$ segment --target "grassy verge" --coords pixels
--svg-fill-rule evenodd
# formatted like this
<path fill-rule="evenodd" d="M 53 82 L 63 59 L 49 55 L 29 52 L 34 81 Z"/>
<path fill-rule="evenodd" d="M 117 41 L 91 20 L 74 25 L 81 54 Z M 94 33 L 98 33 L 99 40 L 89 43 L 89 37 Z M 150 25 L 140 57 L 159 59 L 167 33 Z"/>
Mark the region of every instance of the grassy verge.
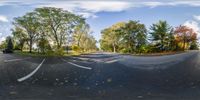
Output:
<path fill-rule="evenodd" d="M 60 56 L 61 55 L 57 55 L 54 53 L 44 54 L 36 52 L 29 53 L 28 51 L 22 51 L 24 52 L 19 51 L 15 51 L 14 54 L 21 55 L 21 56 L 25 56 L 40 57 L 56 57 L 71 56 L 80 56 L 78 55 L 93 53 L 91 52 L 74 52 L 64 53 L 64 55 Z M 145 53 L 135 54 L 125 53 L 121 53 L 119 54 L 125 55 L 140 56 L 160 56 L 171 55 L 183 53 L 188 52 L 186 51 L 176 51 L 176 52 L 174 51 L 172 52 L 167 52 L 153 53 Z"/>
<path fill-rule="evenodd" d="M 14 54 L 21 55 L 22 56 L 26 56 L 39 57 L 57 57 L 70 56 L 78 56 L 82 54 L 88 54 L 92 52 L 67 52 L 69 53 L 65 52 L 64 55 L 58 55 L 54 53 L 48 53 L 44 54 L 36 52 L 29 53 L 28 51 L 15 51 Z"/>
<path fill-rule="evenodd" d="M 44 54 L 36 52 L 29 53 L 28 51 L 22 51 L 24 52 L 19 51 L 15 51 L 14 54 L 21 55 L 22 56 L 26 56 L 39 57 L 62 57 L 60 56 L 62 55 L 57 55 L 53 53 L 52 53 L 46 54 L 48 53 Z M 79 55 L 81 54 L 75 53 L 65 53 L 65 54 L 61 56 L 71 56 Z"/>
<path fill-rule="evenodd" d="M 171 55 L 183 53 L 188 52 L 186 51 L 174 51 L 172 52 L 166 52 L 152 53 L 147 53 L 133 54 L 123 54 L 126 55 L 139 56 L 160 56 Z"/>

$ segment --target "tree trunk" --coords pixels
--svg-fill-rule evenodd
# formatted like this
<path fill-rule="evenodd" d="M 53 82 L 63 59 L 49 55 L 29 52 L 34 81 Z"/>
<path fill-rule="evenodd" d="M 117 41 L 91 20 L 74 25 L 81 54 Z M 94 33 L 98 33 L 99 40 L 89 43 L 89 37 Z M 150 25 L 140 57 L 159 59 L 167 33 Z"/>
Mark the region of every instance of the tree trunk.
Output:
<path fill-rule="evenodd" d="M 68 55 L 68 46 L 66 46 L 66 49 Z"/>
<path fill-rule="evenodd" d="M 29 53 L 32 53 L 32 40 L 30 40 L 29 51 Z"/>
<path fill-rule="evenodd" d="M 185 43 L 186 43 L 184 38 L 183 49 L 184 51 L 185 49 Z"/>
<path fill-rule="evenodd" d="M 116 48 L 114 42 L 113 45 L 113 52 L 116 53 Z"/>
<path fill-rule="evenodd" d="M 163 39 L 161 39 L 161 50 L 163 53 L 164 49 L 163 46 L 164 48 L 163 44 L 164 46 Z"/>
<path fill-rule="evenodd" d="M 20 44 L 20 50 L 22 53 L 24 45 L 24 44 L 25 43 L 21 41 Z"/>
<path fill-rule="evenodd" d="M 21 53 L 23 50 L 23 45 L 21 45 L 21 49 L 20 47 Z"/>
<path fill-rule="evenodd" d="M 23 50 L 23 47 L 20 48 L 22 53 Z"/>
<path fill-rule="evenodd" d="M 61 49 L 59 48 L 61 47 L 58 41 L 57 43 L 57 49 Z"/>

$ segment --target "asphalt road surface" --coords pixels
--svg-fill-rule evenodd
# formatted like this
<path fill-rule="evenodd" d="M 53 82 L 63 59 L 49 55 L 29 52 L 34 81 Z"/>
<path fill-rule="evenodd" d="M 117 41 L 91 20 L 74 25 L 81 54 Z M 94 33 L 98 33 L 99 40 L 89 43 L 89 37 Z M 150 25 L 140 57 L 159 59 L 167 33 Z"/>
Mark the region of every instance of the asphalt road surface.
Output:
<path fill-rule="evenodd" d="M 164 56 L 144 57 L 105 53 L 101 52 L 73 57 L 50 57 L 46 58 L 36 57 L 28 57 L 11 54 L 0 54 L 0 100 L 200 100 L 200 53 L 197 51 L 191 51 L 189 52 L 180 54 Z"/>

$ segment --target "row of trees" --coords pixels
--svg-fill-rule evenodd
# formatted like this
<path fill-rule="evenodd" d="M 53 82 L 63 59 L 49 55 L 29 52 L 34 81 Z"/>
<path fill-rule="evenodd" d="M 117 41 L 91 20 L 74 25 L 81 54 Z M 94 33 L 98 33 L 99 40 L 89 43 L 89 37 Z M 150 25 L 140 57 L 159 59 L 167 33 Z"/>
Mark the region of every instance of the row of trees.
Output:
<path fill-rule="evenodd" d="M 101 31 L 102 37 L 100 41 L 101 49 L 105 51 L 121 52 L 128 53 L 146 53 L 157 52 L 174 51 L 190 49 L 198 49 L 197 40 L 197 33 L 194 32 L 194 30 L 186 26 L 181 25 L 175 28 L 171 26 L 165 21 L 159 21 L 159 22 L 152 25 L 151 26 L 149 31 L 148 32 L 144 24 L 142 24 L 138 21 L 133 21 L 131 20 L 127 22 L 120 22 L 113 25 Z"/>
<path fill-rule="evenodd" d="M 59 8 L 47 7 L 43 7 L 45 8 L 36 8 L 34 11 L 27 13 L 23 16 L 15 18 L 13 23 L 14 27 L 12 30 L 13 40 L 16 48 L 23 50 L 24 48 L 28 48 L 30 53 L 32 52 L 33 47 L 37 47 L 40 52 L 45 53 L 49 51 L 54 51 L 59 52 L 63 51 L 64 46 L 65 47 L 73 47 L 79 50 L 83 51 L 94 50 L 97 48 L 96 45 L 96 41 L 92 35 L 91 36 L 91 31 L 89 26 L 85 21 L 85 19 L 81 16 L 76 15 L 72 13 Z"/>

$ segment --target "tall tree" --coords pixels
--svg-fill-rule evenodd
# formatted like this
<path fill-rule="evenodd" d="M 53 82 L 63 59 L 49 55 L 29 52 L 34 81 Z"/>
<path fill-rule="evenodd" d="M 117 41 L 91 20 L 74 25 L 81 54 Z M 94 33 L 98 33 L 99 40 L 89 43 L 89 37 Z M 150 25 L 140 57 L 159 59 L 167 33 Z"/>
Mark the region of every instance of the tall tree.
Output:
<path fill-rule="evenodd" d="M 146 44 L 146 30 L 147 32 L 145 25 L 140 23 L 137 21 L 130 21 L 126 23 L 125 22 L 121 22 L 113 25 L 110 27 L 103 30 L 102 29 L 101 35 L 102 33 L 102 38 L 100 42 L 103 49 L 110 50 L 111 47 L 112 49 L 112 51 L 115 52 L 117 48 L 117 51 L 119 51 L 133 53 L 142 52 L 141 47 Z"/>
<path fill-rule="evenodd" d="M 8 36 L 6 39 L 7 43 L 7 49 L 12 51 L 13 49 L 13 44 L 12 37 Z"/>
<path fill-rule="evenodd" d="M 74 30 L 73 37 L 75 44 L 76 45 L 79 47 L 80 46 L 80 42 L 81 40 L 85 34 L 89 34 L 90 33 L 90 29 L 89 25 L 84 22 L 81 22 L 80 24 L 76 26 Z"/>
<path fill-rule="evenodd" d="M 45 27 L 48 28 L 50 34 L 49 35 L 50 38 L 55 42 L 57 49 L 61 48 L 64 43 L 65 45 L 67 35 L 72 33 L 74 29 L 74 25 L 75 26 L 81 22 L 79 21 L 84 21 L 84 19 L 80 16 L 78 16 L 62 9 L 61 8 L 45 7 L 43 8 L 37 8 L 35 11 L 39 13 L 39 14 L 44 20 L 47 24 L 49 26 Z"/>
<path fill-rule="evenodd" d="M 26 32 L 28 37 L 29 52 L 31 53 L 32 52 L 32 48 L 33 44 L 35 41 L 37 34 L 38 36 L 37 30 L 40 25 L 38 22 L 39 19 L 36 17 L 38 15 L 34 12 L 29 12 L 31 13 L 28 13 L 21 17 L 18 17 L 14 19 L 15 21 L 13 24 L 17 27 L 23 28 Z"/>
<path fill-rule="evenodd" d="M 82 43 L 79 45 L 82 50 L 85 51 L 95 50 L 97 48 L 96 45 L 96 41 L 94 37 L 90 34 L 83 34 L 83 35 L 80 41 Z"/>
<path fill-rule="evenodd" d="M 101 31 L 102 37 L 101 41 L 100 39 L 101 48 L 105 50 L 109 50 L 108 51 L 110 50 L 114 52 L 119 51 L 118 48 L 120 45 L 120 43 L 122 39 L 121 35 L 121 31 L 119 30 L 123 29 L 121 28 L 125 26 L 125 23 L 124 22 L 120 22 L 118 23 L 117 23 L 108 28 L 105 29 Z"/>
<path fill-rule="evenodd" d="M 139 23 L 139 21 L 129 21 L 122 30 L 123 38 L 123 42 L 124 40 L 127 45 L 127 48 L 130 53 L 132 53 L 137 52 L 137 48 L 138 49 L 143 45 L 146 43 L 146 32 L 147 32 L 146 28 L 144 24 Z"/>
<path fill-rule="evenodd" d="M 186 44 L 188 44 L 188 46 L 191 42 L 195 42 L 197 39 L 197 35 L 196 31 L 195 33 L 193 29 L 186 26 L 179 25 L 181 26 L 177 27 L 176 26 L 175 33 L 175 37 L 178 42 L 183 43 L 183 50 L 187 49 L 186 48 Z"/>
<path fill-rule="evenodd" d="M 165 21 L 161 21 L 161 19 L 158 23 L 154 24 L 150 27 L 151 32 L 150 33 L 152 40 L 155 44 L 157 47 L 155 48 L 159 50 L 157 51 L 163 51 L 167 49 L 168 40 L 168 36 L 169 36 L 171 30 L 171 26 L 169 26 L 169 24 Z"/>
<path fill-rule="evenodd" d="M 22 28 L 16 26 L 13 30 L 12 28 L 12 32 L 13 38 L 16 43 L 22 52 L 25 42 L 27 41 L 27 35 Z"/>
<path fill-rule="evenodd" d="M 0 49 L 5 49 L 7 44 L 6 43 L 5 39 L 4 41 L 1 41 L 0 44 Z"/>
<path fill-rule="evenodd" d="M 167 46 L 168 50 L 172 51 L 177 50 L 177 43 L 175 39 L 175 33 L 173 28 L 172 28 L 168 36 L 167 42 L 168 40 L 168 45 Z"/>

